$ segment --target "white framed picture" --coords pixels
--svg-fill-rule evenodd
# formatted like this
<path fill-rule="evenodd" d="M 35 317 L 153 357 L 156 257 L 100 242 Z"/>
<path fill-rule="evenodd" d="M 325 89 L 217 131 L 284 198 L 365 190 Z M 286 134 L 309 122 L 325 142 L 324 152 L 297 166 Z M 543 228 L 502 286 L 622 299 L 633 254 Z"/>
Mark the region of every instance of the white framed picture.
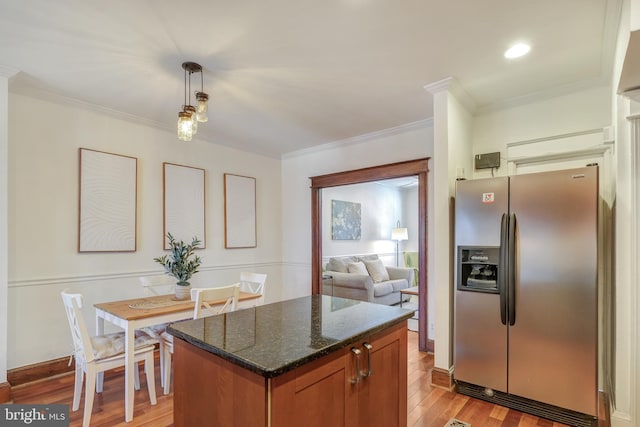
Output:
<path fill-rule="evenodd" d="M 137 182 L 137 158 L 83 148 L 79 148 L 79 210 L 78 233 L 78 252 L 130 252 L 136 250 Z"/>
<path fill-rule="evenodd" d="M 205 203 L 205 169 L 164 162 L 163 168 L 163 249 L 169 249 L 166 234 L 171 233 L 175 239 L 190 242 L 195 236 L 202 242 L 200 248 L 206 248 Z"/>
<path fill-rule="evenodd" d="M 224 180 L 225 237 L 225 248 L 229 249 L 236 248 L 257 248 L 256 227 L 256 178 L 224 173 Z"/>

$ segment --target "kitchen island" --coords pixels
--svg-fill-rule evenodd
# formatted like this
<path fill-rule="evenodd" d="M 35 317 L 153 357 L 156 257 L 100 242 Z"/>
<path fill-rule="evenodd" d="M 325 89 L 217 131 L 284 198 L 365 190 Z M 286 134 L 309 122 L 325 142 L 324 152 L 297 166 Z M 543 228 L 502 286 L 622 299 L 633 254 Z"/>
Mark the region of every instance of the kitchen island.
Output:
<path fill-rule="evenodd" d="M 314 295 L 190 321 L 175 323 L 167 329 L 174 337 L 174 423 L 175 427 L 201 425 L 238 426 L 345 426 L 349 425 L 386 426 L 407 426 L 407 337 L 406 320 L 413 315 L 412 310 L 321 295 Z"/>

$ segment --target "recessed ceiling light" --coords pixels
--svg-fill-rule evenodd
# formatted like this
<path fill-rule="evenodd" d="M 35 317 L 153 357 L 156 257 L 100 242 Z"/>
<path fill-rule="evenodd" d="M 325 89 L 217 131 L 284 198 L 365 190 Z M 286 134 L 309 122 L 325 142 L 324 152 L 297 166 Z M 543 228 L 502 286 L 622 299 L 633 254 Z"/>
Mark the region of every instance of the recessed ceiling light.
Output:
<path fill-rule="evenodd" d="M 510 58 L 508 59 L 517 58 L 526 55 L 530 50 L 530 46 L 526 44 L 522 43 L 518 43 L 508 49 L 504 54 L 505 58 Z"/>

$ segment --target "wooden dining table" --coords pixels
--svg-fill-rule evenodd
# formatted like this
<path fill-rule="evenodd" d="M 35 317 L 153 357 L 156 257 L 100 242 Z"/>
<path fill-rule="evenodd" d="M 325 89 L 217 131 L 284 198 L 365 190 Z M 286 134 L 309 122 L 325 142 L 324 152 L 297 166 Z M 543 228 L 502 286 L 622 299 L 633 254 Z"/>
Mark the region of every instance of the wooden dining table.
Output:
<path fill-rule="evenodd" d="M 130 422 L 133 418 L 134 394 L 134 352 L 135 330 L 159 324 L 189 319 L 193 318 L 194 304 L 193 300 L 177 300 L 173 294 L 169 294 L 93 304 L 96 310 L 96 335 L 104 335 L 104 324 L 105 320 L 125 330 L 125 421 Z M 252 300 L 259 298 L 263 295 L 240 292 L 238 307 L 240 309 L 253 306 Z M 214 301 L 206 301 L 211 305 L 225 304 L 224 299 Z"/>

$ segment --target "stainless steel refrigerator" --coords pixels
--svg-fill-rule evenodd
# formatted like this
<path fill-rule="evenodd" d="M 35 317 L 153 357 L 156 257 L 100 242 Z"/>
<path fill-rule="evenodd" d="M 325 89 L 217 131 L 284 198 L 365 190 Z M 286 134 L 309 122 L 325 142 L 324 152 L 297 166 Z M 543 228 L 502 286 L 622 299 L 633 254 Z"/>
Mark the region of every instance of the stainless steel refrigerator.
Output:
<path fill-rule="evenodd" d="M 455 298 L 454 377 L 460 392 L 572 425 L 589 425 L 597 414 L 598 296 L 598 167 L 590 166 L 585 168 L 457 182 L 455 206 L 456 284 Z"/>

